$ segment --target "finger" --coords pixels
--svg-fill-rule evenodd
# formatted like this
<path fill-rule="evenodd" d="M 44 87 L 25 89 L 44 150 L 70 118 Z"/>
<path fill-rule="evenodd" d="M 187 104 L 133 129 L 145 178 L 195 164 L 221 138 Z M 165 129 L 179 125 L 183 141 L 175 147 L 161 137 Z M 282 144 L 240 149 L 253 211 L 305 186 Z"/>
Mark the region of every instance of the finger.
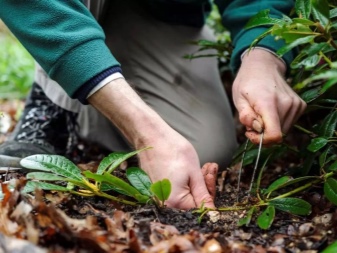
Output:
<path fill-rule="evenodd" d="M 201 170 L 208 190 L 214 201 L 216 194 L 216 182 L 218 170 L 218 164 L 214 163 L 207 163 L 205 164 L 204 164 Z"/>
<path fill-rule="evenodd" d="M 195 173 L 190 179 L 190 185 L 191 193 L 194 199 L 196 206 L 199 207 L 203 205 L 210 208 L 215 208 L 214 201 L 212 197 L 208 191 L 201 171 L 200 169 L 200 173 Z"/>
<path fill-rule="evenodd" d="M 170 207 L 171 208 L 176 208 L 186 210 L 191 209 L 196 207 L 196 204 L 194 199 L 191 193 L 190 194 L 190 189 L 186 189 L 185 193 L 184 194 L 186 195 L 181 196 L 182 192 L 182 189 L 179 189 L 179 192 L 173 185 L 172 190 L 172 191 L 169 199 L 165 202 L 166 206 Z"/>
<path fill-rule="evenodd" d="M 289 112 L 284 121 L 284 123 L 282 127 L 282 131 L 286 134 L 293 125 L 303 113 L 305 110 L 307 105 L 306 104 L 303 100 L 298 97 L 294 103 L 295 103 L 294 106 L 292 106 L 293 109 Z"/>
<path fill-rule="evenodd" d="M 239 121 L 247 128 L 253 129 L 253 121 L 258 119 L 259 118 L 257 114 L 250 105 L 247 101 L 248 100 L 241 99 L 239 103 L 237 104 L 237 108 L 239 115 Z M 262 119 L 260 123 L 263 125 Z"/>
<path fill-rule="evenodd" d="M 264 126 L 264 138 L 263 143 L 265 144 L 278 143 L 282 141 L 282 134 L 279 115 L 277 108 L 272 100 L 270 100 L 265 102 L 263 101 L 258 105 L 255 106 L 254 109 L 258 115 L 259 114 L 262 118 L 262 119 Z M 250 134 L 249 135 L 254 137 L 251 138 L 255 138 L 258 136 Z M 258 142 L 256 139 L 254 143 Z"/>

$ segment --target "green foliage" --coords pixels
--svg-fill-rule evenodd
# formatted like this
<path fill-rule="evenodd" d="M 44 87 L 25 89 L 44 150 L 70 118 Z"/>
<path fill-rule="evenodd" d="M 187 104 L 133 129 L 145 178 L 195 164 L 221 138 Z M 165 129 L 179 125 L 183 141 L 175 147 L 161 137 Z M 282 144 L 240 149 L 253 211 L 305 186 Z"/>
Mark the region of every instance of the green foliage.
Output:
<path fill-rule="evenodd" d="M 171 191 L 171 184 L 169 180 L 168 179 L 164 179 L 162 180 L 152 184 L 150 188 L 151 192 L 161 201 L 162 205 L 164 205 L 164 202 L 169 198 Z"/>
<path fill-rule="evenodd" d="M 291 146 L 284 142 L 261 150 L 260 172 L 252 192 L 255 196 L 235 206 L 218 208 L 219 211 L 242 210 L 248 210 L 245 217 L 241 218 L 238 225 L 249 225 L 255 214 L 257 215 L 256 223 L 261 229 L 268 229 L 271 225 L 276 211 L 282 211 L 297 215 L 308 215 L 311 211 L 311 205 L 304 200 L 293 196 L 303 191 L 307 191 L 314 187 L 323 186 L 325 197 L 332 203 L 337 205 L 337 134 L 336 130 L 337 122 L 337 12 L 336 1 L 318 0 L 296 0 L 291 16 L 284 15 L 280 18 L 269 15 L 270 10 L 263 10 L 249 20 L 246 29 L 262 26 L 267 27 L 266 31 L 252 42 L 251 48 L 255 46 L 261 39 L 267 36 L 272 36 L 277 40 L 282 40 L 286 43 L 276 53 L 281 57 L 291 51 L 297 55 L 290 65 L 291 86 L 308 105 L 308 109 L 303 117 L 307 121 L 315 124 L 306 125 L 300 121 L 299 125 L 295 125 L 296 134 L 302 141 L 300 146 Z M 297 174 L 289 170 L 289 175 L 283 175 L 264 189 L 260 187 L 261 178 L 265 166 L 280 158 L 287 157 L 290 153 L 292 157 L 298 157 Z M 257 147 L 249 143 L 246 147 L 243 143 L 236 153 L 233 160 L 233 165 L 242 162 L 243 166 L 252 166 L 259 154 Z M 207 43 L 218 51 L 221 47 L 218 43 Z M 204 208 L 197 211 L 203 215 L 208 210 Z M 334 250 L 326 252 L 332 252 L 336 251 L 336 246 L 332 246 Z"/>
<path fill-rule="evenodd" d="M 258 216 L 257 221 L 258 226 L 262 229 L 269 229 L 273 222 L 275 215 L 275 207 L 273 206 L 269 206 Z"/>
<path fill-rule="evenodd" d="M 119 152 L 113 153 L 104 158 L 99 165 L 97 172 L 86 171 L 82 172 L 74 163 L 62 156 L 54 155 L 35 155 L 27 157 L 21 160 L 20 164 L 25 168 L 38 171 L 28 173 L 25 177 L 29 180 L 22 192 L 31 192 L 38 188 L 45 190 L 68 192 L 74 194 L 84 196 L 98 196 L 107 198 L 114 201 L 132 205 L 141 204 L 154 203 L 160 206 L 164 206 L 164 201 L 169 198 L 171 190 L 171 185 L 169 179 L 164 179 L 153 184 L 148 176 L 144 171 L 137 167 L 128 168 L 126 173 L 129 183 L 111 174 L 111 172 L 127 159 L 149 148 L 145 148 L 128 153 L 123 153 Z M 134 199 L 132 200 L 125 199 L 108 193 L 112 191 Z M 57 182 L 63 183 L 67 182 L 66 186 L 59 185 Z M 56 183 L 48 183 L 50 181 Z"/>
<path fill-rule="evenodd" d="M 295 126 L 306 141 L 305 147 L 290 147 L 285 143 L 276 146 L 285 148 L 284 156 L 290 153 L 298 156 L 298 159 L 304 161 L 299 165 L 302 176 L 295 178 L 291 176 L 283 176 L 273 182 L 265 189 L 259 189 L 259 180 L 258 182 L 257 201 L 249 206 L 250 210 L 247 214 L 238 224 L 247 226 L 252 218 L 253 213 L 258 212 L 258 207 L 262 208 L 262 212 L 257 219 L 257 223 L 261 229 L 268 229 L 272 222 L 275 209 L 297 215 L 308 215 L 311 211 L 311 205 L 303 199 L 290 197 L 302 191 L 307 190 L 314 186 L 323 185 L 325 197 L 337 206 L 337 148 L 336 143 L 337 139 L 336 132 L 337 118 L 336 101 L 337 67 L 337 43 L 337 11 L 336 6 L 324 0 L 296 0 L 295 5 L 295 16 L 278 18 L 269 16 L 269 10 L 261 11 L 248 22 L 246 28 L 251 28 L 259 26 L 269 26 L 266 32 L 254 41 L 251 46 L 255 46 L 258 41 L 266 36 L 273 36 L 278 40 L 285 40 L 285 45 L 276 52 L 280 57 L 292 50 L 297 50 L 297 56 L 291 64 L 292 88 L 309 104 L 305 117 L 310 118 L 315 124 L 307 129 L 302 126 Z M 256 148 L 252 146 L 246 153 L 252 155 L 243 161 L 244 165 L 252 164 L 257 155 Z M 275 152 L 274 147 L 264 149 L 262 154 Z M 269 162 L 274 161 L 272 156 Z"/>
<path fill-rule="evenodd" d="M 323 253 L 333 253 L 337 252 L 337 241 L 336 241 L 330 245 L 325 249 L 321 252 Z"/>
<path fill-rule="evenodd" d="M 33 81 L 34 69 L 34 60 L 30 55 L 16 39 L 10 33 L 0 32 L 0 42 L 1 46 L 0 55 L 0 99 L 19 98 L 24 98 L 27 94 L 31 86 Z"/>

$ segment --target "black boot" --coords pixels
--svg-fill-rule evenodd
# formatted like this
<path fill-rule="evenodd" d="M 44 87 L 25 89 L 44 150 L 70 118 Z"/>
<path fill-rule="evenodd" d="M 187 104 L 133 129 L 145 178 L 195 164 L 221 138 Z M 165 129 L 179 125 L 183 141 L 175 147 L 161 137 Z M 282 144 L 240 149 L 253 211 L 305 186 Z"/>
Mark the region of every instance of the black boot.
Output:
<path fill-rule="evenodd" d="M 35 154 L 55 154 L 66 155 L 77 142 L 76 125 L 76 120 L 77 114 L 63 109 L 55 104 L 46 96 L 41 87 L 34 83 L 30 93 L 26 101 L 26 104 L 22 116 L 9 140 L 0 145 L 0 167 L 20 167 L 19 161 L 24 157 Z"/>

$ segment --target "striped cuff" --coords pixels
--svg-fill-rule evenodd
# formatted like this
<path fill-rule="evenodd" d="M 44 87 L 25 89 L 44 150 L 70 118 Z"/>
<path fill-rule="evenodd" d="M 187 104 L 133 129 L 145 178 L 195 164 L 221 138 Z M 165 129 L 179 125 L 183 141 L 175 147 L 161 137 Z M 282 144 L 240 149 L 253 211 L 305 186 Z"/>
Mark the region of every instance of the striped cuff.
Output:
<path fill-rule="evenodd" d="M 82 104 L 88 104 L 87 98 L 89 95 L 93 90 L 99 84 L 108 77 L 116 73 L 120 73 L 122 72 L 120 67 L 118 66 L 114 66 L 116 67 L 111 67 L 105 70 L 92 78 L 81 86 L 75 93 L 73 97 L 74 98 L 78 99 Z"/>
<path fill-rule="evenodd" d="M 115 72 L 117 73 L 112 74 L 104 79 L 93 88 L 90 92 L 87 97 L 87 99 L 95 93 L 102 88 L 107 84 L 112 81 L 116 80 L 117 79 L 123 78 L 124 80 L 124 76 L 119 72 Z"/>

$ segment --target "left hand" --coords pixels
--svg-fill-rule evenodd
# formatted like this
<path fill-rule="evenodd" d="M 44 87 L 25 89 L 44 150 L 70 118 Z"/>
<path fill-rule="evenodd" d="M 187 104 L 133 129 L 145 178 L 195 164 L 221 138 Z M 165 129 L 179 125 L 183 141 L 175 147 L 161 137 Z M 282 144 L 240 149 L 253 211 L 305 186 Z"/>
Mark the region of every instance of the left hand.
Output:
<path fill-rule="evenodd" d="M 241 123 L 247 127 L 246 136 L 254 143 L 259 143 L 259 132 L 255 131 L 257 125 L 261 125 L 264 132 L 264 138 L 263 143 L 266 144 L 278 143 L 282 141 L 283 134 L 286 134 L 290 128 L 297 120 L 306 108 L 306 104 L 292 89 L 286 82 L 284 78 L 286 67 L 282 61 L 272 54 L 262 49 L 253 49 L 243 57 L 242 64 L 233 85 L 233 97 L 234 103 L 239 113 L 239 118 Z"/>

